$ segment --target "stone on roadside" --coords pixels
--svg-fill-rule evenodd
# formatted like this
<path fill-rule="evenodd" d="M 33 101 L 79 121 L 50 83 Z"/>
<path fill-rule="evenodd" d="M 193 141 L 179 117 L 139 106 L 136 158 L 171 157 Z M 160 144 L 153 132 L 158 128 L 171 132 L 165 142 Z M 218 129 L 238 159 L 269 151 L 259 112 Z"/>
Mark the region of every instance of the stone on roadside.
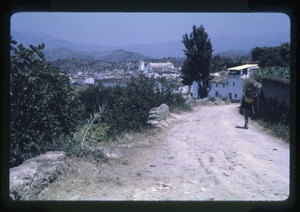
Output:
<path fill-rule="evenodd" d="M 50 151 L 33 158 L 26 160 L 19 166 L 10 169 L 10 183 L 9 188 L 10 198 L 13 200 L 31 200 L 35 198 L 39 193 L 53 181 L 59 177 L 68 166 L 67 158 L 65 152 L 59 151 Z"/>

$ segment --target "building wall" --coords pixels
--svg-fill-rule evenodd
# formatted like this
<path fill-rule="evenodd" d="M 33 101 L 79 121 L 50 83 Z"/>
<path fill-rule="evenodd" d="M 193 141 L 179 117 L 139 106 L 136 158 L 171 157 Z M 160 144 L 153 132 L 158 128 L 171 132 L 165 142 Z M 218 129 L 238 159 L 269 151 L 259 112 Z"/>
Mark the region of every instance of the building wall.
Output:
<path fill-rule="evenodd" d="M 224 84 L 225 83 L 219 83 L 211 82 L 211 86 L 208 96 L 211 97 L 225 97 L 229 98 L 228 85 L 228 83 Z M 216 96 L 216 91 L 218 94 L 218 96 Z"/>
<path fill-rule="evenodd" d="M 279 104 L 283 104 L 288 107 L 290 106 L 290 82 L 287 80 L 280 79 L 264 78 L 262 82 L 262 87 L 261 91 L 265 99 L 273 99 L 277 100 Z"/>
<path fill-rule="evenodd" d="M 199 95 L 198 97 L 198 83 L 195 81 L 193 81 L 191 92 L 193 93 L 192 98 L 194 99 L 198 99 Z"/>
<path fill-rule="evenodd" d="M 211 82 L 211 85 L 210 90 L 208 96 L 211 97 L 216 97 L 216 92 L 218 92 L 218 97 L 224 97 L 231 98 L 231 100 L 237 101 L 241 101 L 243 96 L 243 83 L 244 79 L 240 76 L 238 75 L 232 76 L 234 75 L 229 75 L 228 79 L 228 83 L 223 87 L 223 83 L 218 83 L 218 87 L 217 88 L 217 83 L 213 82 Z M 230 95 L 231 92 L 231 97 Z"/>
<path fill-rule="evenodd" d="M 228 81 L 228 85 L 227 83 L 224 89 L 222 83 L 218 83 L 218 87 L 216 87 L 216 83 L 215 82 L 211 82 L 211 86 L 210 91 L 208 95 L 210 97 L 216 97 L 216 92 L 218 92 L 219 97 L 227 97 L 234 101 L 241 101 L 243 96 L 243 86 L 244 78 L 247 78 L 251 76 L 255 71 L 258 67 L 256 66 L 252 66 L 254 67 L 249 67 L 241 70 L 237 69 L 238 70 L 233 69 L 229 71 Z"/>
<path fill-rule="evenodd" d="M 264 118 L 269 121 L 276 122 L 281 122 L 285 124 L 290 123 L 290 82 L 289 80 L 270 78 L 264 78 L 262 82 L 262 86 L 260 96 L 259 107 L 260 115 Z"/>
<path fill-rule="evenodd" d="M 87 78 L 82 82 L 85 84 L 95 84 L 95 80 L 93 78 L 89 77 Z"/>
<path fill-rule="evenodd" d="M 146 71 L 152 71 L 153 70 L 151 65 L 149 64 L 147 64 L 145 68 Z"/>
<path fill-rule="evenodd" d="M 138 67 L 140 71 L 144 71 L 145 69 L 145 62 L 144 61 L 140 61 L 139 65 L 138 66 Z"/>
<path fill-rule="evenodd" d="M 243 96 L 243 78 L 242 78 L 239 76 L 238 75 L 234 76 L 229 75 L 228 82 L 228 91 L 229 97 L 231 92 L 231 99 L 237 101 L 241 101 Z"/>

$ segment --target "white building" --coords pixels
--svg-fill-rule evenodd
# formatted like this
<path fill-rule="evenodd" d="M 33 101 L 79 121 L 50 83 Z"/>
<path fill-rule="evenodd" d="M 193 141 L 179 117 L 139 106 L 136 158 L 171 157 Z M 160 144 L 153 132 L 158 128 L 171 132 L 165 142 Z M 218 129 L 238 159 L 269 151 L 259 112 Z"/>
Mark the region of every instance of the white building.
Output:
<path fill-rule="evenodd" d="M 95 79 L 91 77 L 86 78 L 83 82 L 84 84 L 88 84 L 93 85 L 95 84 Z"/>
<path fill-rule="evenodd" d="M 145 62 L 142 60 L 140 60 L 138 64 L 138 70 L 140 71 L 144 71 L 145 69 Z"/>
<path fill-rule="evenodd" d="M 198 99 L 199 95 L 198 94 L 199 85 L 198 82 L 194 81 L 193 81 L 191 89 L 191 97 L 194 99 Z"/>
<path fill-rule="evenodd" d="M 215 78 L 210 81 L 210 90 L 208 96 L 211 97 L 225 97 L 229 98 L 228 85 L 228 73 L 223 71 L 222 72 L 218 72 L 218 73 Z"/>
<path fill-rule="evenodd" d="M 259 68 L 257 64 L 247 64 L 239 66 L 238 66 L 227 69 L 227 73 L 223 73 L 219 72 L 219 76 L 218 76 L 211 80 L 210 85 L 210 91 L 208 95 L 210 97 L 226 97 L 232 100 L 233 101 L 241 101 L 243 96 L 243 87 L 244 79 L 245 79 L 251 76 L 254 72 L 256 70 Z"/>
<path fill-rule="evenodd" d="M 172 69 L 174 69 L 174 64 L 170 62 L 165 62 L 167 63 L 148 63 L 145 68 L 146 71 L 164 71 Z"/>

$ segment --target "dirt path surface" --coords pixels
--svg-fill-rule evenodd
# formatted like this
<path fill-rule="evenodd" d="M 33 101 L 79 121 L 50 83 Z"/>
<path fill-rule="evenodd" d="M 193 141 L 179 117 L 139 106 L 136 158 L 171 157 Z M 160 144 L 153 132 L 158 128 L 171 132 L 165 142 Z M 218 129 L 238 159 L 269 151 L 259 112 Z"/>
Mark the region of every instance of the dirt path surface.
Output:
<path fill-rule="evenodd" d="M 41 200 L 201 200 L 285 200 L 289 194 L 289 144 L 269 135 L 258 126 L 250 123 L 250 128 L 247 130 L 236 127 L 243 124 L 243 118 L 238 112 L 238 104 L 229 104 L 231 105 L 197 107 L 191 112 L 173 115 L 170 125 L 159 132 L 141 136 L 139 140 L 125 143 L 121 141 L 107 146 L 111 151 L 111 157 L 107 163 L 97 163 L 93 161 L 74 158 L 70 160 L 69 170 L 47 188 L 42 191 L 36 199 Z"/>

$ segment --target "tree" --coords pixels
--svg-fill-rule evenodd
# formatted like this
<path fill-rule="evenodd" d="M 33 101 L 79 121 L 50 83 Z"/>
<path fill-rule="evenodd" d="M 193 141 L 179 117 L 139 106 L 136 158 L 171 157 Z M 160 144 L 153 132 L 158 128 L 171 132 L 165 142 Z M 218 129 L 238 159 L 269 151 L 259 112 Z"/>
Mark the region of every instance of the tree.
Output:
<path fill-rule="evenodd" d="M 187 32 L 183 37 L 182 42 L 185 47 L 184 53 L 187 59 L 183 62 L 182 73 L 183 83 L 187 85 L 191 85 L 193 81 L 197 81 L 199 85 L 199 89 L 200 98 L 206 97 L 208 93 L 208 84 L 210 69 L 210 62 L 212 55 L 212 45 L 208 35 L 205 31 L 204 27 L 201 25 L 198 29 L 194 24 L 192 31 L 188 36 Z"/>
<path fill-rule="evenodd" d="M 232 58 L 218 55 L 216 55 L 211 58 L 210 72 L 211 71 L 213 73 L 218 72 L 225 69 L 235 66 L 240 65 L 240 62 L 233 59 Z"/>
<path fill-rule="evenodd" d="M 279 46 L 273 47 L 257 47 L 251 50 L 252 59 L 253 61 L 257 61 L 259 66 L 262 67 L 272 67 L 276 66 L 281 67 L 289 67 L 290 63 L 290 44 L 288 43 L 284 43 Z"/>
<path fill-rule="evenodd" d="M 25 48 L 22 44 L 17 45 L 16 41 L 11 40 L 10 76 L 10 166 L 15 166 L 27 159 L 35 156 L 47 150 L 58 136 L 64 134 L 70 133 L 75 127 L 80 114 L 80 103 L 74 91 L 70 86 L 68 77 L 66 76 L 56 68 L 47 63 L 42 52 L 44 48 L 44 44 L 36 46 L 29 45 L 30 49 Z"/>

